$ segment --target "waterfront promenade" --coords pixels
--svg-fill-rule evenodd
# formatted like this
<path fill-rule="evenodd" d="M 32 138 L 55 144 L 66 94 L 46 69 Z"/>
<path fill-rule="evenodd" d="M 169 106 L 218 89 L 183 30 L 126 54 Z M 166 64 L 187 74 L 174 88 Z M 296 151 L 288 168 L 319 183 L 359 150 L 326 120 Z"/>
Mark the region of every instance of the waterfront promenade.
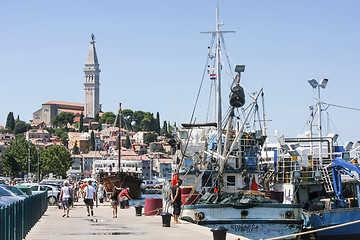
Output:
<path fill-rule="evenodd" d="M 190 239 L 203 240 L 213 240 L 213 235 L 209 228 L 189 223 L 182 221 L 182 224 L 173 224 L 171 221 L 171 227 L 162 227 L 162 220 L 161 216 L 136 216 L 134 208 L 124 209 L 119 209 L 118 218 L 112 218 L 112 210 L 109 203 L 100 204 L 98 208 L 94 207 L 94 217 L 88 217 L 85 207 L 82 202 L 76 203 L 74 207 L 70 209 L 70 218 L 62 217 L 63 211 L 56 206 L 49 206 L 46 212 L 26 236 L 25 240 L 69 240 L 73 239 L 80 240 L 89 240 L 94 239 L 98 240 L 105 239 L 109 240 L 114 239 L 141 240 L 139 239 L 156 240 L 186 240 Z M 227 233 L 227 240 L 245 240 L 246 238 Z"/>

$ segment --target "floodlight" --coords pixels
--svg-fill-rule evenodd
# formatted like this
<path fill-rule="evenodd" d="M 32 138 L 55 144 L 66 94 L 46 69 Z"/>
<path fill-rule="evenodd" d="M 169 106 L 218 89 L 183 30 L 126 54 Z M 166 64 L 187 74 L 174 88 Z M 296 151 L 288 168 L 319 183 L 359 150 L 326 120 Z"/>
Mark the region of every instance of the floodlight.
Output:
<path fill-rule="evenodd" d="M 246 71 L 245 70 L 245 65 L 236 65 L 235 70 L 235 72 L 239 72 L 238 73 Z"/>
<path fill-rule="evenodd" d="M 328 79 L 324 78 L 320 81 L 320 82 L 319 86 L 323 88 L 325 88 L 328 82 Z"/>
<path fill-rule="evenodd" d="M 336 143 L 338 136 L 338 134 L 334 133 L 330 133 L 326 136 L 332 139 L 334 143 L 335 141 Z"/>
<path fill-rule="evenodd" d="M 351 147 L 352 149 L 353 144 L 354 143 L 349 141 L 345 143 L 344 148 L 346 151 L 350 151 Z"/>
<path fill-rule="evenodd" d="M 356 149 L 356 148 L 360 147 L 360 141 L 356 141 L 353 146 L 352 149 Z"/>
<path fill-rule="evenodd" d="M 315 79 L 310 79 L 312 80 L 308 80 L 309 84 L 314 88 L 318 87 L 319 84 L 318 83 Z"/>

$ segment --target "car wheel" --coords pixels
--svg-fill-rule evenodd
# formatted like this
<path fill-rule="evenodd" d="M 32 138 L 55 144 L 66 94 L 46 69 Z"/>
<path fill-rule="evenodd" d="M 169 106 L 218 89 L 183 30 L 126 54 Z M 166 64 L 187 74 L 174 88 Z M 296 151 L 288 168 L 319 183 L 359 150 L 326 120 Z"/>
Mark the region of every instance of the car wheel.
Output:
<path fill-rule="evenodd" d="M 49 204 L 56 204 L 57 200 L 56 197 L 52 196 L 48 197 L 48 200 Z"/>

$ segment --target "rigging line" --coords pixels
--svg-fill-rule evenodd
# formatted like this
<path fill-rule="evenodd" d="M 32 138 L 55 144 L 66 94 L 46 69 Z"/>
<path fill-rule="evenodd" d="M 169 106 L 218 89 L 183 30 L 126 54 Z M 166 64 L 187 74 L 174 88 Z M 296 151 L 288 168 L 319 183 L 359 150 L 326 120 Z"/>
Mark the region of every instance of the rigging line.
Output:
<path fill-rule="evenodd" d="M 190 123 L 192 123 L 194 116 L 196 108 L 199 98 L 201 91 L 205 76 L 207 67 L 209 62 L 209 57 L 210 51 L 207 57 L 205 67 L 203 72 L 201 81 L 197 95 L 196 99 L 192 113 L 190 120 Z M 184 151 L 185 153 L 188 146 L 189 141 L 191 136 L 192 131 L 191 129 L 190 134 L 187 139 L 187 141 Z M 213 33 L 210 47 L 213 45 L 215 37 L 215 33 L 214 35 Z M 182 163 L 184 158 L 184 155 L 183 155 L 181 160 L 180 163 Z"/>
<path fill-rule="evenodd" d="M 212 108 L 211 104 L 211 100 L 212 100 L 211 96 L 212 96 L 213 87 L 215 87 L 215 84 L 212 84 L 215 82 L 211 81 L 211 85 L 210 90 L 209 99 L 207 113 L 206 118 L 206 122 L 208 122 L 210 111 L 211 106 Z"/>
<path fill-rule="evenodd" d="M 333 104 L 322 102 L 320 103 L 325 104 L 326 104 L 330 106 L 342 108 L 352 110 L 360 111 L 360 109 L 358 108 L 356 108 L 344 106 Z"/>
<path fill-rule="evenodd" d="M 230 70 L 232 65 L 231 62 L 231 58 L 227 51 L 226 47 L 225 40 L 222 34 L 221 35 L 221 40 L 224 52 L 225 52 L 227 58 L 228 66 L 229 64 L 229 68 Z M 230 75 L 234 80 L 235 78 L 232 73 L 231 71 Z"/>

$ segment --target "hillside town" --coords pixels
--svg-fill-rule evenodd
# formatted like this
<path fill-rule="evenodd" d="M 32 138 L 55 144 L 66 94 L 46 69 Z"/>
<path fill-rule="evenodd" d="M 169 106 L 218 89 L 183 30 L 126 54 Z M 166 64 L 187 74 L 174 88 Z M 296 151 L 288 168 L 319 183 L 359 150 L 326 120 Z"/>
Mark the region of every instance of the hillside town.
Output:
<path fill-rule="evenodd" d="M 67 174 L 73 177 L 82 178 L 100 171 L 107 171 L 111 168 L 115 167 L 114 163 L 104 165 L 100 163 L 109 158 L 118 159 L 119 131 L 119 127 L 106 126 L 101 130 L 93 130 L 95 138 L 95 146 L 96 151 L 89 150 L 91 143 L 91 132 L 68 132 L 68 143 L 65 147 L 70 151 L 73 162 Z M 135 133 L 121 128 L 121 166 L 123 170 L 130 168 L 134 168 L 137 172 L 142 173 L 144 179 L 148 179 L 156 177 L 167 178 L 171 176 L 171 164 L 172 158 L 171 151 L 171 147 L 165 140 L 165 136 L 158 136 L 154 142 L 149 143 L 145 143 L 145 136 L 151 132 L 140 131 Z M 25 132 L 25 138 L 37 147 L 46 148 L 55 145 L 63 145 L 59 137 L 51 134 L 45 128 L 35 128 Z M 15 134 L 0 134 L 0 156 L 4 153 L 11 142 L 15 140 Z M 125 148 L 127 135 L 129 137 L 131 145 L 129 149 Z"/>
<path fill-rule="evenodd" d="M 41 108 L 33 112 L 33 118 L 27 123 L 19 119 L 15 119 L 11 111 L 8 116 L 6 126 L 0 126 L 0 171 L 5 175 L 11 175 L 8 171 L 3 171 L 2 156 L 10 145 L 19 135 L 24 136 L 29 146 L 29 160 L 30 158 L 30 144 L 36 145 L 36 149 L 46 149 L 52 146 L 64 146 L 71 154 L 72 164 L 65 174 L 77 179 L 88 177 L 95 173 L 103 171 L 116 170 L 117 164 L 113 160 L 118 159 L 119 147 L 121 145 L 121 170 L 125 171 L 130 170 L 139 173 L 145 180 L 156 177 L 167 178 L 171 177 L 171 148 L 163 135 L 167 133 L 171 126 L 164 121 L 165 132 L 160 134 L 159 112 L 155 119 L 152 113 L 125 109 L 123 119 L 124 121 L 129 120 L 125 128 L 119 127 L 118 116 L 111 112 L 103 112 L 100 102 L 100 72 L 99 63 L 95 46 L 95 37 L 92 33 L 88 55 L 86 59 L 84 73 L 84 93 L 85 99 L 84 103 L 65 102 L 52 100 L 41 104 Z M 24 165 L 21 172 L 15 175 L 25 175 Z M 61 174 L 54 173 L 57 178 Z M 131 126 L 133 121 L 136 126 Z M 107 165 L 102 161 L 107 160 Z M 126 129 L 134 129 L 133 131 Z"/>

